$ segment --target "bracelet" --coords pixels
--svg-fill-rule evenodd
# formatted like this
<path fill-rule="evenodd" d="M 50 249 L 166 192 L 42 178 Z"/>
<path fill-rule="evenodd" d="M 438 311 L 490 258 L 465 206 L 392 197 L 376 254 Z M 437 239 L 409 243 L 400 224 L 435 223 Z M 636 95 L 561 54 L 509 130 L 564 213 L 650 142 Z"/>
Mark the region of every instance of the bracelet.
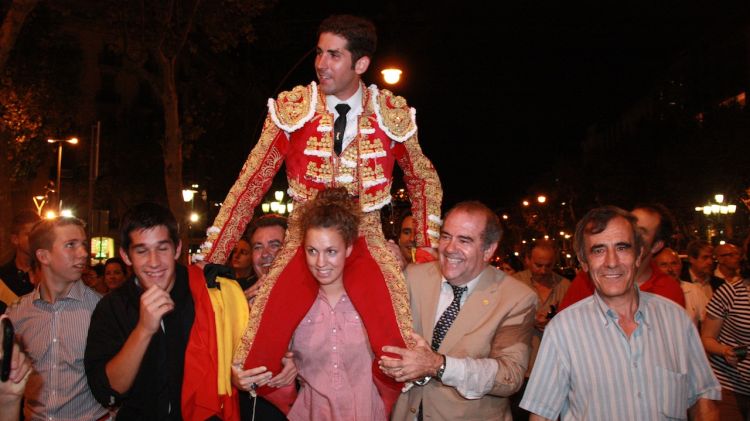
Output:
<path fill-rule="evenodd" d="M 425 386 L 431 379 L 431 377 L 430 376 L 426 376 L 421 379 L 417 380 L 414 380 L 413 383 L 419 386 Z"/>

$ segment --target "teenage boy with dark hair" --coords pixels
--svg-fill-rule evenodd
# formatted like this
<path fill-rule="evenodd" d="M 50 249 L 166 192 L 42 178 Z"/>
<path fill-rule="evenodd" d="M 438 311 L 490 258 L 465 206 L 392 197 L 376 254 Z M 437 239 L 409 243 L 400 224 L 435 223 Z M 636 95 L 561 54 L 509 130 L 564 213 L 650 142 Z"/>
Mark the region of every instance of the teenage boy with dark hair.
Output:
<path fill-rule="evenodd" d="M 189 289 L 187 268 L 176 263 L 181 247 L 176 220 L 168 210 L 156 204 L 146 203 L 132 208 L 124 215 L 121 225 L 121 241 L 120 256 L 133 270 L 134 275 L 119 288 L 102 299 L 93 314 L 85 355 L 86 372 L 93 393 L 99 402 L 110 407 L 119 407 L 117 418 L 139 420 L 181 420 L 181 391 L 183 379 L 185 351 L 195 316 L 194 302 Z"/>

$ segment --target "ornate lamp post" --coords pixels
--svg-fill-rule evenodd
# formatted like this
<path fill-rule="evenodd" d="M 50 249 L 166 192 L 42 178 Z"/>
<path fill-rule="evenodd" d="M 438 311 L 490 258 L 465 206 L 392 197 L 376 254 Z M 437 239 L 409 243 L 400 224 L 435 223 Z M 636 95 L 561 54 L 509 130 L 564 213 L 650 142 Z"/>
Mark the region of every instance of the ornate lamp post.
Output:
<path fill-rule="evenodd" d="M 695 211 L 702 213 L 707 217 L 708 223 L 706 229 L 706 237 L 709 242 L 716 236 L 713 220 L 719 221 L 725 217 L 729 223 L 725 223 L 725 229 L 728 237 L 732 237 L 732 231 L 731 216 L 735 213 L 737 208 L 735 204 L 726 204 L 724 194 L 716 194 L 714 197 L 714 202 L 709 202 L 703 206 L 695 207 Z"/>
<path fill-rule="evenodd" d="M 285 196 L 283 190 L 278 190 L 274 192 L 273 201 L 266 201 L 261 204 L 261 208 L 264 214 L 269 213 L 276 213 L 280 215 L 291 213 L 294 209 L 294 205 L 293 201 L 284 202 Z"/>
<path fill-rule="evenodd" d="M 67 139 L 47 139 L 48 143 L 53 144 L 57 144 L 58 146 L 57 175 L 56 173 L 57 207 L 58 212 L 62 211 L 61 210 L 61 176 L 62 154 L 62 149 L 63 143 L 76 144 L 78 143 L 78 139 L 74 137 Z"/>

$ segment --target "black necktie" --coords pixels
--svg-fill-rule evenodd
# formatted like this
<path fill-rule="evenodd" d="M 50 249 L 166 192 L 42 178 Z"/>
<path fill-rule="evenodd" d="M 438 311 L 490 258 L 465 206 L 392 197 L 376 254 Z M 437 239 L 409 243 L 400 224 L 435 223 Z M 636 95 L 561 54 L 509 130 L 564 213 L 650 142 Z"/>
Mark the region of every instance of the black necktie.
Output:
<path fill-rule="evenodd" d="M 350 109 L 349 105 L 345 103 L 341 103 L 335 106 L 335 108 L 339 115 L 336 119 L 334 123 L 334 150 L 337 156 L 342 152 L 343 139 L 346 127 L 346 121 L 347 123 L 346 115 Z"/>
<path fill-rule="evenodd" d="M 432 344 L 431 345 L 433 351 L 437 351 L 452 324 L 457 317 L 460 309 L 460 302 L 462 295 L 469 289 L 466 287 L 462 287 L 454 286 L 449 284 L 453 290 L 454 297 L 451 303 L 442 314 L 435 326 L 433 332 Z M 417 414 L 417 421 L 423 421 L 423 406 L 421 400 Z"/>
<path fill-rule="evenodd" d="M 453 300 L 440 317 L 434 328 L 432 342 L 431 346 L 434 351 L 437 351 L 452 324 L 458 315 L 460 308 L 460 302 L 462 295 L 466 292 L 468 288 L 464 286 L 465 287 L 454 286 L 449 284 L 453 290 L 454 297 Z"/>

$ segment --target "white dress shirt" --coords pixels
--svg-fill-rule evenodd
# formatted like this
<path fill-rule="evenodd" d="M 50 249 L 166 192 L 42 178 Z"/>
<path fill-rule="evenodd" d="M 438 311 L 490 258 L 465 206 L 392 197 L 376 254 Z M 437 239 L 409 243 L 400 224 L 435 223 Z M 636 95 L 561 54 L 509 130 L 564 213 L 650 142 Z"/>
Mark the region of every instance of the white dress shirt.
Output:
<path fill-rule="evenodd" d="M 333 113 L 334 121 L 339 117 L 339 114 L 335 107 L 339 104 L 345 103 L 350 106 L 350 110 L 346 115 L 347 121 L 342 144 L 342 152 L 349 145 L 358 133 L 358 120 L 363 111 L 362 102 L 363 95 L 362 84 L 360 84 L 358 90 L 351 97 L 344 101 L 333 95 L 326 95 L 326 105 L 329 112 Z"/>
<path fill-rule="evenodd" d="M 499 365 L 494 358 L 457 358 L 446 355 L 446 366 L 441 380 L 444 385 L 454 387 L 460 395 L 467 399 L 480 399 L 492 389 Z M 441 284 L 441 290 L 435 318 L 435 324 L 454 299 L 453 290 L 444 277 Z M 469 289 L 461 297 L 460 304 L 462 308 L 478 283 L 479 275 L 464 285 Z"/>

